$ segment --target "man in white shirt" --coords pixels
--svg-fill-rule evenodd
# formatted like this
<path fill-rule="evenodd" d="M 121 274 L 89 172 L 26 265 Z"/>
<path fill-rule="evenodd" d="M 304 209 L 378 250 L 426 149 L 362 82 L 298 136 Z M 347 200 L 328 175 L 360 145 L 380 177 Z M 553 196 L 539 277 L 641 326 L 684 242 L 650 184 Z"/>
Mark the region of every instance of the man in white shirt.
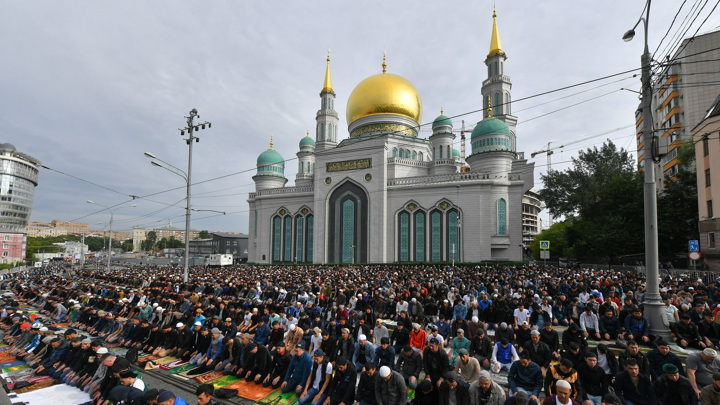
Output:
<path fill-rule="evenodd" d="M 529 311 L 525 308 L 523 302 L 519 302 L 518 306 L 519 307 L 514 310 L 514 328 L 518 330 L 518 325 L 522 325 L 522 323 L 528 321 L 528 319 L 530 315 Z"/>
<path fill-rule="evenodd" d="M 588 338 L 600 340 L 601 338 L 599 326 L 599 321 L 597 315 L 593 313 L 592 306 L 587 306 L 584 311 L 580 316 L 580 327 L 584 334 L 586 338 Z"/>
<path fill-rule="evenodd" d="M 677 307 L 672 304 L 672 297 L 668 295 L 663 297 L 665 313 L 669 323 L 678 322 L 679 320 L 679 312 Z"/>

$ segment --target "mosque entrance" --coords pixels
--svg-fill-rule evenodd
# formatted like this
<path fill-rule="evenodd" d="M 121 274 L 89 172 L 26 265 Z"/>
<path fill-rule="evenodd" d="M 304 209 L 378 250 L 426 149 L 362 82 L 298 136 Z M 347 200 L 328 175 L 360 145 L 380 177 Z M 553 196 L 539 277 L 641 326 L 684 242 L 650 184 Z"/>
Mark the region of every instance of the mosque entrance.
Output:
<path fill-rule="evenodd" d="M 329 200 L 328 223 L 328 262 L 335 263 L 362 263 L 367 262 L 368 245 L 367 241 L 368 227 L 368 209 L 369 203 L 366 192 L 352 181 L 347 181 L 331 193 Z"/>

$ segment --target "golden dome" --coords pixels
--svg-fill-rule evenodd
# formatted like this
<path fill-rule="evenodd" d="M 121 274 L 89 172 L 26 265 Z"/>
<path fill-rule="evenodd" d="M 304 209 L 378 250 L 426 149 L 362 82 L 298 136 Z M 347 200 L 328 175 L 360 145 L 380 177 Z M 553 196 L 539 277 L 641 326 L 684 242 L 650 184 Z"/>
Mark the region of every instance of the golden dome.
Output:
<path fill-rule="evenodd" d="M 407 117 L 419 123 L 422 115 L 422 105 L 420 97 L 415 87 L 406 79 L 395 74 L 381 73 L 367 78 L 358 84 L 349 96 L 346 112 L 346 117 L 349 124 L 363 117 L 380 114 L 392 114 Z"/>

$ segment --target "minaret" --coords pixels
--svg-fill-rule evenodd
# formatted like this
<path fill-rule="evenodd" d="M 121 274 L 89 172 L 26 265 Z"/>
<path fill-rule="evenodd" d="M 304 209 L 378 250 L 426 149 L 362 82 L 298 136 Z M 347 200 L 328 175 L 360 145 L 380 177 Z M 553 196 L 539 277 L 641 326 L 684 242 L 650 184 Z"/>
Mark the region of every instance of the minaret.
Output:
<path fill-rule="evenodd" d="M 253 178 L 256 187 L 256 191 L 273 188 L 282 188 L 289 181 L 284 176 L 285 160 L 278 152 L 273 149 L 273 139 L 271 134 L 270 144 L 270 148 L 259 155 L 257 159 L 257 173 Z"/>
<path fill-rule="evenodd" d="M 315 162 L 314 152 L 316 147 L 316 143 L 309 135 L 309 130 L 306 135 L 299 143 L 299 150 L 296 155 L 298 158 L 298 171 L 295 183 L 296 186 L 308 186 L 312 185 L 313 174 L 314 170 Z"/>
<path fill-rule="evenodd" d="M 316 115 L 316 151 L 321 152 L 328 149 L 334 148 L 337 144 L 337 135 L 339 118 L 338 114 L 334 109 L 335 94 L 332 88 L 330 69 L 330 50 L 328 50 L 326 73 L 323 87 L 320 93 L 321 103 L 321 108 Z"/>
<path fill-rule="evenodd" d="M 512 85 L 510 77 L 504 74 L 504 67 L 507 56 L 503 50 L 500 41 L 496 18 L 497 16 L 495 10 L 493 12 L 493 24 L 490 49 L 485 62 L 488 68 L 488 79 L 484 81 L 481 92 L 483 97 L 482 106 L 492 106 L 494 117 L 504 122 L 509 128 L 512 135 L 513 150 L 515 150 L 516 142 L 515 138 L 517 121 L 517 117 L 512 115 L 511 94 L 511 89 Z M 484 113 L 484 118 L 488 117 L 487 109 Z"/>
<path fill-rule="evenodd" d="M 430 168 L 430 175 L 434 175 L 453 174 L 457 172 L 457 166 L 453 152 L 453 145 L 455 136 L 452 131 L 453 125 L 451 119 L 445 115 L 441 107 L 441 114 L 433 122 L 432 127 L 433 133 L 429 138 L 432 149 L 432 158 L 433 164 Z"/>

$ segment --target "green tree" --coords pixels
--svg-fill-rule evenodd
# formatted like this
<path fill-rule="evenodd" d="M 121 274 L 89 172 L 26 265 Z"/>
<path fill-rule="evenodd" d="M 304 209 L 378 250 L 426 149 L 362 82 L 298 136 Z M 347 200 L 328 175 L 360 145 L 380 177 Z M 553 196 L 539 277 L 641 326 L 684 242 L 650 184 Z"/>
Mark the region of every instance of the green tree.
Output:
<path fill-rule="evenodd" d="M 126 252 L 133 251 L 133 241 L 130 239 L 122 242 L 121 246 L 124 252 L 125 251 Z"/>
<path fill-rule="evenodd" d="M 566 256 L 574 256 L 572 250 L 568 245 L 566 235 L 566 229 L 570 223 L 566 221 L 554 223 L 551 227 L 536 236 L 530 247 L 531 254 L 536 260 L 540 258 L 540 246 L 539 242 L 542 240 L 546 240 L 550 242 L 550 255 L 553 257 Z"/>
<path fill-rule="evenodd" d="M 634 172 L 635 163 L 631 155 L 624 149 L 619 149 L 610 141 L 606 141 L 599 150 L 597 147 L 580 152 L 577 158 L 572 158 L 572 167 L 564 171 L 552 171 L 541 177 L 545 187 L 540 193 L 542 199 L 553 216 L 583 215 L 592 208 L 592 204 L 603 198 L 604 189 L 613 178 L 621 173 L 630 173 Z"/>
<path fill-rule="evenodd" d="M 608 141 L 599 148 L 595 147 L 579 153 L 578 157 L 573 159 L 572 167 L 564 171 L 553 171 L 542 177 L 546 188 L 539 193 L 553 216 L 567 216 L 564 232 L 567 246 L 563 255 L 575 256 L 584 260 L 593 259 L 609 262 L 620 256 L 643 252 L 643 186 L 642 177 L 634 169 L 635 163 L 631 155 L 623 149 L 618 150 L 612 142 Z"/>
<path fill-rule="evenodd" d="M 695 145 L 692 139 L 687 139 L 680 148 L 677 156 L 678 164 L 678 172 L 673 176 L 665 176 L 664 190 L 658 197 L 658 221 L 659 249 L 661 256 L 669 257 L 679 253 L 686 253 L 688 240 L 698 239 L 699 235 L 697 226 L 698 222 L 697 183 L 696 172 L 694 164 L 695 158 Z"/>
<path fill-rule="evenodd" d="M 157 235 L 155 231 L 150 231 L 147 233 L 146 240 L 147 244 L 145 250 L 147 251 L 151 251 L 155 250 L 155 246 L 157 241 Z"/>
<path fill-rule="evenodd" d="M 201 230 L 199 233 L 197 238 L 195 239 L 207 239 L 211 237 L 209 232 L 206 230 Z"/>

